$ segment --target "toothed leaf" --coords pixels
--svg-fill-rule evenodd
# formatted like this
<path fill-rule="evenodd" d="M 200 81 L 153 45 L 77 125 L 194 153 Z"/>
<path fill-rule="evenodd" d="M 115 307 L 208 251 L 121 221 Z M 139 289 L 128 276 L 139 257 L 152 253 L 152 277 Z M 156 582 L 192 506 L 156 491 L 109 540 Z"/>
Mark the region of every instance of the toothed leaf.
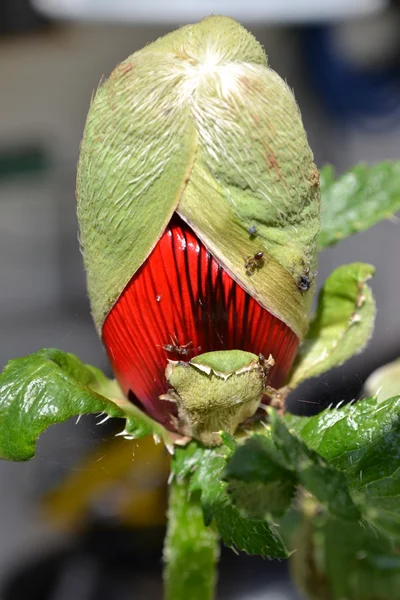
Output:
<path fill-rule="evenodd" d="M 334 245 L 342 239 L 371 227 L 381 220 L 389 218 L 400 209 L 400 162 L 384 162 L 371 166 L 360 164 L 336 179 L 333 167 L 327 166 L 321 170 L 321 229 L 318 240 L 320 248 Z"/>
<path fill-rule="evenodd" d="M 256 435 L 246 440 L 244 444 L 238 448 L 228 463 L 226 474 L 228 480 L 257 483 L 260 485 L 258 492 L 265 495 L 258 502 L 270 503 L 270 512 L 277 514 L 274 497 L 270 498 L 268 492 L 268 485 L 274 483 L 276 487 L 281 483 L 282 489 L 280 500 L 282 515 L 289 506 L 294 494 L 293 487 L 300 485 L 317 498 L 332 514 L 347 520 L 356 520 L 360 518 L 360 514 L 350 495 L 345 475 L 331 466 L 316 452 L 308 447 L 304 442 L 295 435 L 291 433 L 282 419 L 275 411 L 270 411 L 270 426 L 264 435 Z M 257 500 L 254 496 L 246 505 L 255 505 Z M 288 494 L 289 485 L 292 485 L 292 494 Z M 243 503 L 239 505 L 244 508 Z"/>
<path fill-rule="evenodd" d="M 400 396 L 380 402 L 375 398 L 364 399 L 356 403 L 348 404 L 339 409 L 326 410 L 318 415 L 311 417 L 286 416 L 285 420 L 290 429 L 294 432 L 311 448 L 318 452 L 333 467 L 345 473 L 352 496 L 362 511 L 363 517 L 396 537 L 400 536 Z"/>
<path fill-rule="evenodd" d="M 235 505 L 250 517 L 259 518 L 266 518 L 271 515 L 279 517 L 283 515 L 289 507 L 295 494 L 297 479 L 287 466 L 286 462 L 274 443 L 271 437 L 266 435 L 260 436 L 255 435 L 247 439 L 243 445 L 239 445 L 227 464 L 224 475 L 228 483 L 228 490 Z"/>
<path fill-rule="evenodd" d="M 84 414 L 103 413 L 111 417 L 127 418 L 126 434 L 138 437 L 152 433 L 162 434 L 163 429 L 144 415 L 123 397 L 117 384 L 109 380 L 96 368 L 82 363 L 76 356 L 54 349 L 44 349 L 25 357 L 11 360 L 0 375 L 0 458 L 18 461 L 28 460 L 34 456 L 37 439 L 50 425 L 65 421 L 71 417 Z"/>
<path fill-rule="evenodd" d="M 239 509 L 232 503 L 227 490 L 227 484 L 223 479 L 223 473 L 226 466 L 227 456 L 231 451 L 225 446 L 214 449 L 206 449 L 193 442 L 185 448 L 178 448 L 175 453 L 172 468 L 177 478 L 190 477 L 189 489 L 195 494 L 200 493 L 205 523 L 211 526 L 215 526 L 225 545 L 250 554 L 279 558 L 288 558 L 288 553 L 275 525 L 264 520 L 253 519 L 242 515 Z"/>

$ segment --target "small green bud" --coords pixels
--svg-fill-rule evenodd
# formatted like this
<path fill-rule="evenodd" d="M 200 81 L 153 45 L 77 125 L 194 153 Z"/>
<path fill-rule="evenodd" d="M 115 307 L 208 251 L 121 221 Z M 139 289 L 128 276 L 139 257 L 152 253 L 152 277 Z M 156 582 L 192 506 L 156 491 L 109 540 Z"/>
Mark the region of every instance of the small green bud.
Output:
<path fill-rule="evenodd" d="M 254 415 L 260 405 L 266 386 L 269 371 L 275 363 L 271 356 L 266 360 L 251 353 L 237 350 L 206 353 L 198 356 L 187 362 L 169 361 L 166 371 L 167 382 L 172 386 L 168 393 L 159 398 L 177 403 L 178 417 L 177 430 L 183 434 L 197 439 L 206 445 L 215 445 L 221 443 L 220 430 L 233 434 L 239 425 Z"/>

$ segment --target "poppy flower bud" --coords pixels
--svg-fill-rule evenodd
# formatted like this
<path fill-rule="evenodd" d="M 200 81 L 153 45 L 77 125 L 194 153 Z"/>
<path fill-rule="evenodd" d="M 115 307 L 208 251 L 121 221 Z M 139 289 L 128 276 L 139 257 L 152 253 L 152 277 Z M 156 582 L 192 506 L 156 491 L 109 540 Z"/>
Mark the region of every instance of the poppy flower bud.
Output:
<path fill-rule="evenodd" d="M 81 147 L 77 186 L 80 235 L 93 316 L 117 377 L 125 393 L 144 410 L 169 428 L 180 427 L 176 403 L 163 399 L 169 387 L 164 374 L 168 360 L 188 361 L 205 352 L 235 349 L 273 357 L 276 363 L 271 372 L 271 385 L 281 386 L 292 364 L 298 344 L 307 330 L 309 309 L 313 293 L 317 235 L 319 228 L 319 180 L 294 96 L 283 80 L 269 68 L 263 49 L 253 36 L 232 19 L 214 16 L 175 31 L 140 50 L 122 62 L 100 86 L 91 104 Z"/>

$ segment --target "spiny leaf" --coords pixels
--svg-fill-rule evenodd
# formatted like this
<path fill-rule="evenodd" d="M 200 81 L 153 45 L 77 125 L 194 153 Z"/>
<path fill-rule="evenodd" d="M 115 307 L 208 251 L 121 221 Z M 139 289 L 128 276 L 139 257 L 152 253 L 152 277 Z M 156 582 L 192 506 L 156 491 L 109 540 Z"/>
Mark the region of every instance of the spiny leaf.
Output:
<path fill-rule="evenodd" d="M 284 418 L 286 425 L 302 439 L 308 447 L 316 451 L 333 465 L 341 470 L 357 472 L 357 465 L 370 450 L 374 444 L 380 445 L 387 436 L 398 429 L 400 435 L 400 395 L 393 398 L 380 402 L 374 397 L 347 404 L 339 408 L 326 409 L 317 415 L 309 417 L 301 417 L 287 413 Z"/>
<path fill-rule="evenodd" d="M 321 249 L 335 244 L 342 239 L 371 227 L 381 220 L 392 217 L 400 208 L 400 161 L 395 162 L 383 162 L 370 167 L 360 164 L 336 179 L 333 167 L 329 166 L 325 167 L 321 170 L 321 214 L 322 224 L 319 239 L 319 245 Z"/>
<path fill-rule="evenodd" d="M 287 465 L 291 467 L 302 486 L 311 493 L 323 504 L 327 507 L 332 515 L 348 520 L 358 520 L 361 515 L 350 495 L 345 475 L 328 464 L 318 453 L 311 449 L 301 440 L 290 432 L 282 418 L 274 410 L 269 411 L 273 438 L 278 448 L 286 458 Z"/>
<path fill-rule="evenodd" d="M 127 422 L 124 434 L 139 437 L 152 433 L 162 435 L 165 430 L 143 414 L 124 398 L 117 384 L 107 379 L 97 368 L 83 364 L 76 356 L 53 349 L 44 349 L 25 357 L 11 360 L 0 375 L 0 457 L 9 460 L 27 460 L 34 456 L 37 438 L 52 424 L 65 421 L 73 416 L 94 413 L 104 413 L 110 417 L 126 418 Z"/>
<path fill-rule="evenodd" d="M 171 464 L 171 470 L 174 475 L 181 480 L 188 477 L 191 477 L 205 457 L 207 451 L 203 446 L 195 441 L 192 441 L 184 447 L 176 447 Z"/>
<path fill-rule="evenodd" d="M 296 490 L 293 480 L 290 476 L 269 483 L 249 482 L 240 481 L 240 479 L 230 478 L 228 482 L 228 492 L 234 505 L 239 509 L 242 515 L 252 519 L 263 520 L 283 517 L 290 506 L 294 498 Z"/>
<path fill-rule="evenodd" d="M 192 489 L 201 489 L 201 498 L 206 521 L 215 521 L 217 529 L 225 545 L 250 554 L 279 558 L 286 558 L 288 555 L 279 534 L 274 526 L 266 521 L 247 518 L 241 514 L 237 507 L 232 504 L 228 495 L 225 482 L 221 481 L 222 475 L 227 462 L 222 456 L 215 456 L 207 464 L 203 464 L 196 473 L 195 479 L 192 483 Z"/>
<path fill-rule="evenodd" d="M 228 461 L 224 476 L 228 483 L 228 490 L 235 505 L 251 518 L 265 518 L 269 515 L 282 516 L 290 506 L 295 493 L 296 478 L 289 468 L 284 458 L 269 435 L 256 435 L 247 439 L 245 443 L 239 446 Z"/>
<path fill-rule="evenodd" d="M 243 516 L 238 508 L 233 505 L 227 491 L 227 484 L 222 479 L 229 450 L 224 446 L 214 449 L 205 449 L 193 442 L 186 448 L 177 448 L 174 456 L 172 468 L 177 477 L 190 477 L 189 489 L 194 493 L 200 493 L 204 517 L 206 524 L 214 524 L 220 535 L 225 545 L 250 554 L 279 558 L 286 558 L 288 553 L 275 526 L 264 520 L 251 519 Z"/>
<path fill-rule="evenodd" d="M 375 398 L 364 399 L 354 404 L 349 404 L 339 409 L 326 410 L 316 416 L 303 418 L 287 414 L 285 421 L 292 431 L 296 432 L 307 445 L 317 451 L 335 468 L 345 472 L 352 496 L 361 508 L 364 518 L 393 535 L 400 538 L 400 396 L 380 402 Z"/>
<path fill-rule="evenodd" d="M 250 482 L 266 485 L 277 484 L 291 484 L 292 488 L 297 485 L 301 485 L 326 506 L 332 514 L 345 519 L 356 520 L 360 518 L 360 514 L 350 495 L 345 475 L 332 467 L 320 456 L 295 435 L 290 432 L 284 422 L 275 411 L 270 411 L 270 426 L 266 431 L 265 435 L 256 435 L 246 440 L 244 444 L 238 448 L 229 462 L 225 473 L 229 481 L 233 477 L 235 481 Z M 289 507 L 293 494 L 289 496 L 282 493 L 280 499 L 282 503 L 282 513 Z M 263 501 L 268 503 L 268 494 Z M 266 492 L 260 487 L 259 492 Z M 257 503 L 254 497 L 251 502 Z"/>
<path fill-rule="evenodd" d="M 298 353 L 287 385 L 292 390 L 304 380 L 319 375 L 344 362 L 364 348 L 372 334 L 375 316 L 375 303 L 370 289 L 365 283 L 374 275 L 374 266 L 362 263 L 354 263 L 337 268 L 328 278 L 319 295 L 316 315 L 311 323 L 309 331 Z"/>

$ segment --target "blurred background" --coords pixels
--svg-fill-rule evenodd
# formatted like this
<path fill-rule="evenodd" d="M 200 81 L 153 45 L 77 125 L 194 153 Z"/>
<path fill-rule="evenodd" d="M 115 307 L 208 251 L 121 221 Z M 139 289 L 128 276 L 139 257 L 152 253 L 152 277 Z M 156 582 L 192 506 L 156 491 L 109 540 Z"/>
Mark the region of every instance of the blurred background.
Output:
<path fill-rule="evenodd" d="M 0 0 L 0 368 L 10 359 L 47 346 L 69 351 L 109 373 L 106 357 L 91 322 L 78 243 L 75 209 L 75 176 L 79 145 L 91 95 L 103 75 L 107 76 L 117 63 L 136 50 L 175 27 L 199 19 L 213 12 L 232 15 L 249 28 L 264 46 L 271 66 L 294 88 L 318 167 L 330 162 L 340 173 L 359 161 L 370 163 L 400 157 L 400 3 L 383 0 L 336 0 L 330 3 L 314 0 L 152 0 Z M 163 535 L 168 459 L 163 450 L 149 441 L 120 443 L 113 436 L 120 424 L 98 426 L 94 418 L 83 418 L 78 424 L 68 423 L 50 429 L 40 440 L 37 456 L 30 464 L 0 463 L 0 600 L 83 600 L 161 598 L 161 543 Z M 383 223 L 322 253 L 318 272 L 321 283 L 338 264 L 360 260 L 377 265 L 373 286 L 379 308 L 374 338 L 367 351 L 318 381 L 302 387 L 292 401 L 292 409 L 299 412 L 315 411 L 335 401 L 357 397 L 367 376 L 378 367 L 400 355 L 400 321 L 398 317 L 400 236 L 398 217 Z M 223 552 L 218 600 L 297 600 L 286 566 Z"/>

